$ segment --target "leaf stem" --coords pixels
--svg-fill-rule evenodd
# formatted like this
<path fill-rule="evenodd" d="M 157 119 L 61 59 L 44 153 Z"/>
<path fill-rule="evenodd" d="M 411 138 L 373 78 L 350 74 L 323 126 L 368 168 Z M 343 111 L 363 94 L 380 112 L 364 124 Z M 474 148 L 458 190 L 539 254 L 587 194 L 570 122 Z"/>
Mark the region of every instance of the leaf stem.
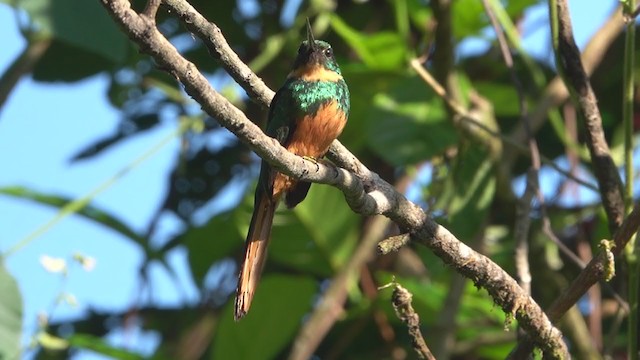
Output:
<path fill-rule="evenodd" d="M 132 170 L 139 166 L 154 155 L 165 146 L 185 132 L 191 125 L 192 121 L 184 121 L 180 124 L 179 128 L 172 132 L 136 159 L 101 184 L 85 195 L 61 207 L 54 217 L 42 225 L 20 240 L 0 256 L 5 259 L 12 255 L 52 228 L 62 220 L 68 216 L 78 212 L 87 206 L 98 195 L 111 187 Z"/>

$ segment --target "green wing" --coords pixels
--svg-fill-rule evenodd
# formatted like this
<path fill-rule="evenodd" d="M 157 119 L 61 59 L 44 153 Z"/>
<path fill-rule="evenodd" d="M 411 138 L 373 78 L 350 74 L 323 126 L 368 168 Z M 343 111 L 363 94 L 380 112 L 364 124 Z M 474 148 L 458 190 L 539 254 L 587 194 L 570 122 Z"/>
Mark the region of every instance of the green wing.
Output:
<path fill-rule="evenodd" d="M 290 87 L 290 80 L 288 80 L 276 93 L 272 101 L 270 106 L 267 125 L 265 133 L 269 136 L 275 138 L 281 145 L 286 146 L 290 140 L 291 136 L 295 130 L 296 122 L 294 118 L 296 112 L 293 109 L 292 89 Z M 271 167 L 267 162 L 262 160 L 258 186 L 256 189 L 256 200 L 261 190 L 268 194 L 272 194 L 273 190 L 273 181 L 275 173 L 271 171 Z"/>
<path fill-rule="evenodd" d="M 290 86 L 290 80 L 288 80 L 281 89 L 279 89 L 273 99 L 270 107 L 268 121 L 266 130 L 266 134 L 278 140 L 283 146 L 287 145 L 295 129 L 293 128 L 296 126 L 293 96 L 293 92 Z"/>

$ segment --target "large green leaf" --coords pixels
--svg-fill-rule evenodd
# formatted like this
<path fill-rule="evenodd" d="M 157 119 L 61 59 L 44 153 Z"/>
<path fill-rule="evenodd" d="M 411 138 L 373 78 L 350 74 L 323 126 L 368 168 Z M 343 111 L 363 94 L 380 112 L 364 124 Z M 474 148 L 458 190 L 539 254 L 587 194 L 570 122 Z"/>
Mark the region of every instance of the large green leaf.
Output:
<path fill-rule="evenodd" d="M 345 202 L 344 195 L 336 188 L 324 185 L 313 185 L 305 201 L 295 208 L 295 212 L 300 222 L 304 224 L 321 254 L 329 261 L 334 270 L 340 268 L 350 257 L 358 238 L 358 226 L 359 216 L 354 213 Z"/>
<path fill-rule="evenodd" d="M 58 39 L 54 39 L 47 50 L 36 64 L 32 72 L 33 78 L 36 80 L 46 82 L 60 81 L 69 82 L 78 81 L 82 79 L 106 70 L 114 66 L 108 59 L 94 52 L 86 50 L 75 45 L 67 43 Z"/>
<path fill-rule="evenodd" d="M 480 31 L 490 24 L 483 8 L 482 2 L 475 0 L 457 0 L 452 3 L 452 17 L 454 20 L 452 23 L 452 28 L 454 36 L 458 39 L 470 36 L 476 36 L 480 35 Z"/>
<path fill-rule="evenodd" d="M 22 330 L 22 301 L 19 289 L 15 280 L 7 271 L 1 258 L 0 260 L 0 297 L 0 359 L 15 359 L 20 358 L 20 338 Z"/>
<path fill-rule="evenodd" d="M 131 52 L 132 45 L 97 1 L 75 0 L 38 0 L 18 1 L 0 0 L 10 5 L 14 5 L 20 10 L 24 10 L 29 16 L 30 24 L 29 31 L 25 31 L 28 41 L 34 38 L 43 39 L 51 39 L 51 43 L 43 55 L 35 64 L 33 71 L 33 78 L 40 81 L 76 81 L 100 72 L 114 68 L 114 64 L 123 64 Z"/>
<path fill-rule="evenodd" d="M 262 280 L 257 292 L 250 312 L 239 322 L 233 322 L 233 303 L 228 303 L 224 311 L 217 334 L 214 341 L 212 355 L 212 359 L 271 359 L 276 357 L 292 339 L 302 322 L 304 315 L 311 310 L 313 298 L 318 290 L 318 286 L 315 281 L 307 277 L 303 277 L 267 275 Z"/>
<path fill-rule="evenodd" d="M 271 239 L 269 246 L 268 262 L 295 269 L 296 271 L 311 273 L 317 276 L 329 277 L 347 260 L 357 241 L 357 216 L 348 207 L 341 192 L 329 186 L 313 184 L 306 199 L 292 211 L 280 205 L 274 217 Z M 219 234 L 225 234 L 229 231 L 235 235 L 225 235 L 235 239 L 244 238 L 248 230 L 253 209 L 253 193 L 251 192 L 237 210 L 233 220 L 236 224 L 236 228 L 232 230 L 222 228 L 225 224 L 219 224 L 219 230 L 212 233 Z M 235 240 L 234 245 L 239 248 L 242 243 Z M 232 221 L 226 220 L 226 226 L 230 225 Z"/>
<path fill-rule="evenodd" d="M 339 190 L 329 186 L 314 184 L 305 200 L 293 211 L 283 210 L 279 212 L 274 222 L 270 256 L 276 262 L 290 266 L 298 270 L 311 272 L 317 275 L 330 276 L 349 258 L 357 240 L 357 224 L 358 216 L 353 213 L 345 202 L 343 195 Z"/>
<path fill-rule="evenodd" d="M 415 77 L 398 80 L 393 88 L 385 93 L 380 93 L 375 96 L 370 113 L 366 138 L 371 149 L 384 159 L 394 165 L 402 165 L 411 164 L 424 160 L 441 153 L 449 146 L 455 144 L 457 138 L 455 130 L 447 116 L 441 101 L 430 93 L 421 81 Z"/>
<path fill-rule="evenodd" d="M 361 65 L 355 65 L 351 66 L 343 66 L 343 75 L 349 87 L 351 94 L 351 109 L 348 123 L 339 139 L 354 153 L 359 153 L 363 147 L 365 147 L 370 140 L 367 135 L 368 129 L 371 125 L 371 105 L 376 94 L 387 92 L 400 79 L 405 80 L 407 79 L 397 74 L 395 74 L 368 69 Z"/>
<path fill-rule="evenodd" d="M 127 55 L 128 41 L 125 36 L 118 28 L 102 7 L 98 1 L 74 0 L 30 0 L 18 2 L 18 6 L 27 12 L 37 31 L 73 46 L 98 54 L 114 63 L 121 63 Z M 67 54 L 67 60 L 74 60 L 72 54 Z"/>
<path fill-rule="evenodd" d="M 359 56 L 368 68 L 380 70 L 402 70 L 405 68 L 408 51 L 404 42 L 400 34 L 388 31 L 384 31 L 373 34 L 364 34 L 359 32 L 350 26 L 335 14 L 331 19 L 331 24 L 333 28 L 350 46 Z"/>
<path fill-rule="evenodd" d="M 513 84 L 509 83 L 502 83 L 495 81 L 481 81 L 474 83 L 475 90 L 493 104 L 501 104 L 495 107 L 494 108 L 495 115 L 499 117 L 517 117 L 520 113 L 519 100 L 517 92 L 514 88 Z"/>

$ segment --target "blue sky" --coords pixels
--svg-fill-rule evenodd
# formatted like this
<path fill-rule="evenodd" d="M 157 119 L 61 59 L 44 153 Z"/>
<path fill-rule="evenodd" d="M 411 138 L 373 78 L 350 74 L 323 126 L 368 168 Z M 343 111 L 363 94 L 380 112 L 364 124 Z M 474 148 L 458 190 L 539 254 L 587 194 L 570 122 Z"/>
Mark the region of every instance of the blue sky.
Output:
<path fill-rule="evenodd" d="M 105 96 L 108 84 L 106 76 L 95 76 L 87 80 L 71 84 L 42 84 L 25 77 L 13 91 L 4 108 L 0 109 L 0 186 L 21 185 L 41 192 L 78 198 L 89 192 L 175 130 L 172 123 L 166 123 L 154 130 L 124 142 L 89 161 L 70 164 L 69 159 L 81 149 L 114 130 L 120 114 L 108 104 Z M 76 308 L 62 304 L 54 308 L 53 318 L 65 318 L 79 314 L 89 308 L 125 310 L 140 302 L 139 283 L 136 275 L 143 255 L 125 239 L 79 217 L 70 216 L 7 259 L 7 267 L 17 280 L 23 296 L 25 340 L 35 331 L 37 312 L 51 313 L 56 298 L 62 289 L 75 295 L 80 303 Z M 167 188 L 167 175 L 173 165 L 179 144 L 175 139 L 154 156 L 95 198 L 95 205 L 125 220 L 133 229 L 144 230 Z M 0 196 L 0 251 L 5 251 L 53 217 L 57 210 L 25 201 Z M 197 294 L 186 273 L 186 258 L 182 250 L 172 252 L 170 263 L 178 272 L 182 289 L 186 289 L 186 295 L 178 290 L 165 272 L 157 266 L 152 269 L 153 303 L 163 305 L 197 300 Z M 578 45 L 583 46 L 591 35 L 602 23 L 616 1 L 584 0 L 570 1 Z M 0 5 L 0 33 L 2 37 L 2 50 L 0 54 L 0 71 L 4 71 L 26 44 L 17 28 L 12 8 Z M 526 47 L 536 56 L 549 59 L 548 32 L 545 27 L 546 6 L 529 14 L 524 26 Z M 48 273 L 38 264 L 41 255 L 70 258 L 75 251 L 98 259 L 93 272 L 86 272 L 78 266 L 72 266 L 66 280 L 62 282 L 59 275 Z M 132 348 L 149 353 L 158 339 L 134 331 L 114 335 L 111 339 L 114 345 Z M 160 238 L 170 233 L 173 222 L 168 218 L 161 227 Z M 470 51 L 483 44 L 475 42 L 466 45 L 465 50 Z M 84 353 L 82 359 L 100 357 Z M 533 24 L 538 24 L 537 30 L 532 32 Z"/>

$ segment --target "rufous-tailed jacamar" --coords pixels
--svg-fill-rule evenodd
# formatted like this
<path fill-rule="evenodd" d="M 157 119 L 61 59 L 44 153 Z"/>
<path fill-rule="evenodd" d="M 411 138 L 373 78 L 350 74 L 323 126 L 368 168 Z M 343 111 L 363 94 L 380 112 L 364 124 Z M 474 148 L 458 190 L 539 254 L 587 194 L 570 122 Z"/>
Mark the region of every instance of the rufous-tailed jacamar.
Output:
<path fill-rule="evenodd" d="M 270 105 L 266 134 L 277 139 L 287 150 L 299 156 L 316 159 L 323 157 L 332 143 L 341 133 L 347 121 L 350 107 L 349 92 L 333 53 L 331 46 L 326 42 L 314 39 L 310 25 L 307 20 L 307 40 L 300 45 L 293 67 L 284 84 L 277 92 Z M 240 271 L 236 294 L 235 319 L 239 320 L 248 312 L 266 259 L 267 250 L 275 210 L 283 195 L 286 206 L 292 209 L 306 197 L 311 184 L 307 182 L 295 180 L 272 169 L 267 162 L 262 161 L 258 184 L 255 193 L 254 209 L 245 245 L 245 257 Z"/>

